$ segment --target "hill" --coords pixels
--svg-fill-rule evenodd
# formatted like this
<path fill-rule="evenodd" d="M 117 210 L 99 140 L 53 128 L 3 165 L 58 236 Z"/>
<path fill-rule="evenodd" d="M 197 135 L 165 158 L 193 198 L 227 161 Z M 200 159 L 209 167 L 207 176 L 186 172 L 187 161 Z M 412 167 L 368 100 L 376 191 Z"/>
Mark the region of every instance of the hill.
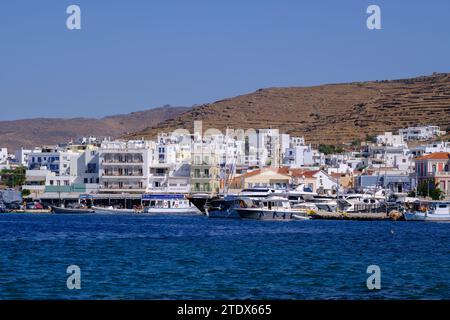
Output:
<path fill-rule="evenodd" d="M 43 145 L 50 145 L 64 142 L 82 137 L 91 135 L 99 137 L 118 137 L 122 135 L 156 125 L 161 122 L 175 117 L 190 109 L 186 107 L 178 107 L 164 106 L 143 111 L 135 112 L 128 114 L 110 116 L 99 119 L 91 118 L 73 118 L 69 119 L 51 118 L 40 118 L 9 121 L 0 121 L 0 147 L 7 147 L 10 153 L 21 147 L 28 148 Z"/>
<path fill-rule="evenodd" d="M 410 126 L 432 124 L 440 125 L 444 130 L 450 126 L 450 73 L 436 74 L 406 79 L 360 82 L 341 84 L 332 84 L 309 87 L 296 87 L 260 89 L 253 93 L 198 106 L 173 118 L 132 134 L 125 135 L 124 138 L 151 138 L 160 132 L 170 132 L 178 128 L 184 128 L 193 131 L 193 120 L 203 120 L 203 130 L 212 127 L 222 130 L 228 127 L 235 128 L 279 128 L 281 132 L 304 136 L 308 142 L 315 144 L 323 143 L 332 144 L 348 143 L 356 139 L 364 140 L 367 135 L 373 135 Z"/>

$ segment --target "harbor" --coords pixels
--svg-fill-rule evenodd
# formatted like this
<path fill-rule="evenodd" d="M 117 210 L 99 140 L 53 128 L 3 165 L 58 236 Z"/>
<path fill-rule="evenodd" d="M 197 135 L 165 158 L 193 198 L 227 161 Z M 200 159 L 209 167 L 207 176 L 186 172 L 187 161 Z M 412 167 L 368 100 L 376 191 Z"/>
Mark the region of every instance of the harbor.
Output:
<path fill-rule="evenodd" d="M 230 128 L 210 134 L 203 132 L 200 121 L 195 121 L 193 133 L 185 132 L 161 133 L 153 140 L 134 140 L 87 137 L 57 145 L 37 147 L 31 150 L 20 149 L 13 155 L 3 148 L 4 169 L 0 170 L 1 183 L 0 212 L 25 213 L 51 213 L 167 214 L 196 214 L 211 218 L 254 220 L 368 220 L 445 221 L 449 219 L 448 206 L 450 199 L 450 143 L 442 139 L 448 132 L 435 125 L 401 128 L 397 132 L 386 132 L 340 149 L 334 147 L 314 146 L 306 141 L 304 137 L 283 133 L 278 129 L 259 129 L 238 135 Z"/>

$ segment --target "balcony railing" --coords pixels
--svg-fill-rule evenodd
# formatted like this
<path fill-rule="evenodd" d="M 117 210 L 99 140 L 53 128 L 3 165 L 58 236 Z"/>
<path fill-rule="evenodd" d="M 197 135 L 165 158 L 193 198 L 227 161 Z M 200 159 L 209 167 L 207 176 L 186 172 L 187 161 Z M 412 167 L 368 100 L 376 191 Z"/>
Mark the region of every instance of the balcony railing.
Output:
<path fill-rule="evenodd" d="M 130 164 L 143 164 L 143 160 L 125 160 L 109 159 L 105 159 L 100 162 L 105 165 L 108 164 L 112 165 L 123 164 L 125 165 Z"/>
<path fill-rule="evenodd" d="M 210 179 L 214 176 L 211 174 L 207 174 L 201 173 L 199 174 L 191 173 L 191 178 L 196 179 Z"/>
<path fill-rule="evenodd" d="M 103 178 L 143 178 L 143 174 L 120 174 L 106 173 L 100 176 Z"/>

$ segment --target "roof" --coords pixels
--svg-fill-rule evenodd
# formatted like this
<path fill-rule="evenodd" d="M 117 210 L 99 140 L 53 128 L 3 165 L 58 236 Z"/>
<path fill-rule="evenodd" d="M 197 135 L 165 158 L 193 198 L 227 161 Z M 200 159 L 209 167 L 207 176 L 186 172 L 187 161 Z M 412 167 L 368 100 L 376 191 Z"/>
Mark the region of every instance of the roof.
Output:
<path fill-rule="evenodd" d="M 320 170 L 308 170 L 296 169 L 292 169 L 290 172 L 291 176 L 296 177 L 302 177 L 309 178 L 313 178 L 316 173 L 320 172 Z"/>
<path fill-rule="evenodd" d="M 434 153 L 422 156 L 415 159 L 416 161 L 429 160 L 449 160 L 450 158 L 450 153 L 446 152 L 438 152 Z"/>

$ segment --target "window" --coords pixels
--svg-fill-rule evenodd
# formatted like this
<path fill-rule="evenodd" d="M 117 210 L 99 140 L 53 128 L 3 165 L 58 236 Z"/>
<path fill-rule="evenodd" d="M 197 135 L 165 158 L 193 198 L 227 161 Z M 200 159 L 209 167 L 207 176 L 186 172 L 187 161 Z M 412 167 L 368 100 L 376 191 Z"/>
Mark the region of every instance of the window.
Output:
<path fill-rule="evenodd" d="M 84 178 L 84 183 L 87 184 L 88 183 L 88 179 L 86 178 Z"/>

